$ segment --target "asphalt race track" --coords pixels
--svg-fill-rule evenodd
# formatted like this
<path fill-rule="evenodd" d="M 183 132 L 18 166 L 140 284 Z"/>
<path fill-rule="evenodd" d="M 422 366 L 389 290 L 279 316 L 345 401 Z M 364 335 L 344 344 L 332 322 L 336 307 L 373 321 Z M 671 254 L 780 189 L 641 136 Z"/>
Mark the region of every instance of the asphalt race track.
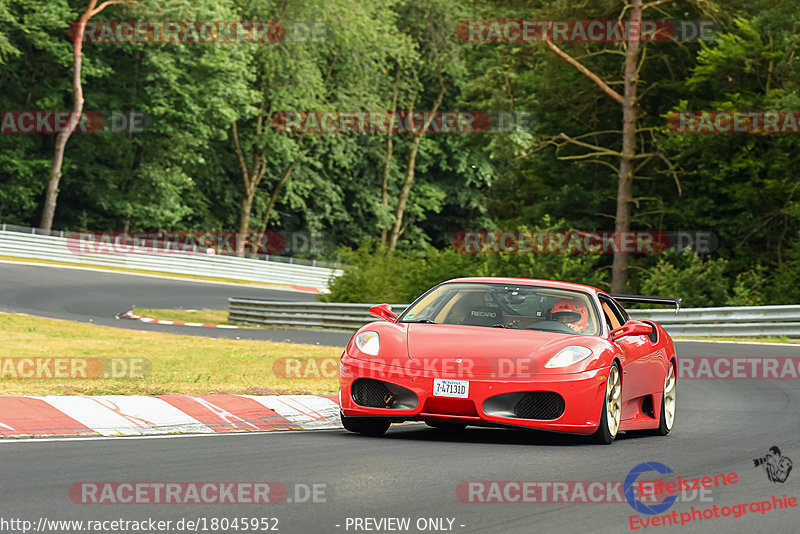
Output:
<path fill-rule="evenodd" d="M 361 437 L 342 431 L 298 432 L 165 438 L 0 442 L 3 482 L 0 488 L 0 508 L 3 517 L 63 519 L 154 519 L 178 521 L 182 518 L 278 517 L 280 532 L 315 534 L 345 532 L 347 517 L 441 517 L 454 518 L 455 533 L 627 532 L 633 510 L 627 503 L 544 504 L 534 503 L 493 504 L 460 502 L 455 495 L 459 482 L 471 480 L 560 481 L 564 480 L 621 481 L 638 463 L 657 460 L 685 478 L 736 472 L 739 483 L 712 491 L 713 502 L 677 502 L 672 508 L 680 514 L 696 507 L 726 506 L 768 499 L 773 495 L 798 496 L 800 473 L 792 472 L 784 484 L 770 482 L 762 468 L 754 468 L 753 459 L 764 455 L 770 446 L 779 445 L 784 456 L 800 459 L 800 396 L 794 381 L 687 380 L 679 382 L 678 417 L 674 431 L 666 437 L 621 437 L 611 446 L 590 445 L 578 438 L 550 434 L 475 428 L 456 435 L 418 425 L 394 427 L 382 438 Z M 288 487 L 290 499 L 295 484 L 325 484 L 325 503 L 286 503 L 264 506 L 242 505 L 78 505 L 69 500 L 68 488 L 78 481 L 277 481 Z M 794 509 L 707 520 L 682 527 L 648 527 L 647 532 L 797 532 L 798 512 Z M 682 351 L 703 351 L 703 344 L 690 344 Z"/>
<path fill-rule="evenodd" d="M 0 262 L 0 311 L 21 313 L 130 329 L 212 337 L 259 339 L 265 340 L 342 345 L 349 339 L 348 334 L 329 332 L 242 329 L 234 330 L 151 324 L 128 320 L 115 320 L 114 315 L 129 310 L 134 306 L 142 308 L 191 309 L 227 309 L 229 296 L 286 301 L 315 301 L 315 295 L 301 292 L 239 285 L 189 281 L 95 270 L 78 269 Z"/>
<path fill-rule="evenodd" d="M 737 483 L 713 490 L 710 498 L 675 503 L 666 513 L 690 513 L 691 508 L 727 507 L 784 496 L 799 498 L 800 475 L 797 466 L 784 482 L 770 482 L 764 469 L 753 464 L 774 445 L 796 463 L 800 460 L 800 390 L 797 380 L 679 380 L 676 427 L 668 437 L 620 436 L 612 446 L 590 445 L 580 438 L 545 433 L 473 428 L 454 434 L 420 425 L 397 426 L 380 438 L 361 437 L 344 431 L 284 432 L 178 437 L 0 441 L 0 520 L 95 520 L 197 520 L 204 517 L 208 532 L 241 532 L 210 527 L 212 519 L 277 517 L 279 532 L 304 534 L 362 532 L 548 533 L 631 532 L 629 518 L 635 511 L 626 503 L 469 503 L 460 501 L 455 491 L 463 481 L 621 481 L 641 462 L 661 462 L 683 478 L 737 473 Z M 3 309 L 66 318 L 98 319 L 132 304 L 151 307 L 213 307 L 231 295 L 229 286 L 208 285 L 207 294 L 197 295 L 197 284 L 91 273 L 58 269 L 42 270 L 4 265 L 0 266 L 0 299 Z M 282 483 L 293 501 L 313 484 L 325 484 L 317 503 L 286 502 L 270 505 L 227 504 L 95 505 L 75 504 L 67 494 L 71 485 L 81 481 L 110 482 L 270 481 Z M 800 507 L 690 522 L 683 526 L 650 527 L 637 532 L 759 532 L 796 533 Z M 799 346 L 688 342 L 678 342 L 678 356 L 800 357 Z M 354 518 L 389 518 L 410 518 L 411 529 L 354 530 Z M 419 518 L 453 519 L 452 530 L 420 529 L 415 525 Z M 288 298 L 303 296 L 246 288 L 246 294 Z"/>

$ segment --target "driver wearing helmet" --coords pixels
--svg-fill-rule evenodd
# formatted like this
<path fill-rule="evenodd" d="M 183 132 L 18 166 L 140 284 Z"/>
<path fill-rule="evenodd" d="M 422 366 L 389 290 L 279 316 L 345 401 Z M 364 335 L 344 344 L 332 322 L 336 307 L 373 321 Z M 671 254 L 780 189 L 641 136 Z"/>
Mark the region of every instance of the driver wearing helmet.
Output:
<path fill-rule="evenodd" d="M 551 311 L 550 315 L 552 320 L 563 323 L 576 332 L 581 333 L 585 331 L 588 325 L 588 311 L 583 303 L 575 299 L 561 299 L 556 302 Z"/>

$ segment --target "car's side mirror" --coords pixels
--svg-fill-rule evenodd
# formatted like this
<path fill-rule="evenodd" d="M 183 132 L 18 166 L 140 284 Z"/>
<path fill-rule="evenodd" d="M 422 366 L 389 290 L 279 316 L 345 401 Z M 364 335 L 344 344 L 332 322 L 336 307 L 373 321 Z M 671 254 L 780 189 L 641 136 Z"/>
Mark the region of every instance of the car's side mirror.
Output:
<path fill-rule="evenodd" d="M 369 314 L 374 317 L 392 322 L 393 322 L 397 319 L 398 315 L 393 312 L 391 306 L 387 304 L 379 304 L 381 305 L 376 305 L 369 308 Z"/>
<path fill-rule="evenodd" d="M 610 335 L 611 341 L 616 341 L 622 338 L 630 336 L 639 336 L 644 335 L 649 336 L 653 331 L 653 326 L 643 322 L 631 320 L 627 322 L 622 326 L 611 331 Z"/>

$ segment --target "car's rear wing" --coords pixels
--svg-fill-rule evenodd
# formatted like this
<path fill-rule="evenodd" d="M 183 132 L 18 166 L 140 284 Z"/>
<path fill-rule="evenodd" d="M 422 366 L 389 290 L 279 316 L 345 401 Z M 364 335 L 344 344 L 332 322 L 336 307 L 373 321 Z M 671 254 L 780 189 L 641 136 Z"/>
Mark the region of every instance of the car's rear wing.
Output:
<path fill-rule="evenodd" d="M 681 298 L 663 297 L 651 296 L 633 295 L 611 294 L 613 298 L 621 303 L 649 304 L 656 305 L 666 305 L 675 306 L 675 313 L 679 311 L 682 300 Z"/>

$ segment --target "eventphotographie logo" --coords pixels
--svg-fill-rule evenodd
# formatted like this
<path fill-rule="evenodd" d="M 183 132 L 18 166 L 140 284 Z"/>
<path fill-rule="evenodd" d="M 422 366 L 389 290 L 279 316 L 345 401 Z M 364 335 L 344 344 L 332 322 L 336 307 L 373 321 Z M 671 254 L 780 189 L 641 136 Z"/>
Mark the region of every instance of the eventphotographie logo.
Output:
<path fill-rule="evenodd" d="M 769 480 L 774 483 L 784 483 L 787 479 L 792 468 L 792 460 L 785 456 L 782 456 L 779 447 L 773 445 L 765 456 L 759 458 L 753 459 L 754 467 L 763 467 Z"/>

